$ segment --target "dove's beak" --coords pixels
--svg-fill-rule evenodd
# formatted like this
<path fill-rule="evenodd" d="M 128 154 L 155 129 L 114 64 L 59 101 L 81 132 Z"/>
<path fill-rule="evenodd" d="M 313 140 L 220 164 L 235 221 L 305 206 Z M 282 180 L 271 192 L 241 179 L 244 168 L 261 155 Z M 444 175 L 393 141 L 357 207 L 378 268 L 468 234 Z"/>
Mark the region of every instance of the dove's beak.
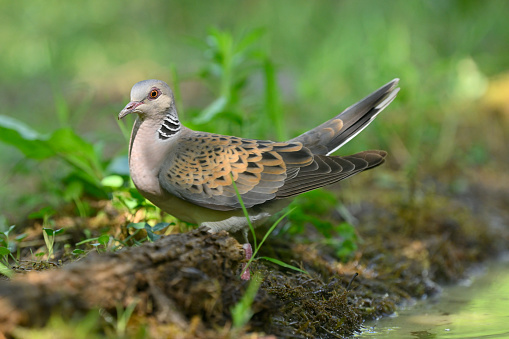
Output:
<path fill-rule="evenodd" d="M 131 101 L 133 102 L 128 103 L 120 113 L 119 112 L 118 118 L 119 120 L 123 118 L 127 115 L 131 113 L 135 112 L 137 107 L 143 104 L 143 102 L 135 101 Z"/>

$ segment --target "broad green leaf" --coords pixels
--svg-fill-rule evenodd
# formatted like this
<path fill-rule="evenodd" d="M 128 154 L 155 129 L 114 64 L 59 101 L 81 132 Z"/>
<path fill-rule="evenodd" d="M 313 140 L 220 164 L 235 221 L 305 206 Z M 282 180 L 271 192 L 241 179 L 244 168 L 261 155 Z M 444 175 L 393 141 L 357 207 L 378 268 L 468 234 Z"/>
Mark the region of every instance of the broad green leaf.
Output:
<path fill-rule="evenodd" d="M 110 175 L 108 176 L 107 176 L 101 180 L 101 184 L 104 186 L 116 188 L 122 187 L 124 183 L 124 181 L 122 177 L 118 175 Z"/>
<path fill-rule="evenodd" d="M 137 223 L 129 223 L 126 227 L 126 228 L 143 229 L 145 228 L 146 223 L 144 222 L 141 222 Z"/>
<path fill-rule="evenodd" d="M 0 115 L 0 141 L 11 145 L 15 147 L 19 150 L 26 156 L 33 159 L 44 159 L 52 156 L 56 153 L 47 145 L 46 141 L 48 137 L 41 135 L 20 121 L 10 117 L 2 115 Z"/>
<path fill-rule="evenodd" d="M 106 246 L 108 244 L 110 237 L 109 235 L 105 234 L 103 235 L 102 235 L 98 238 L 98 242 L 103 245 Z"/>
<path fill-rule="evenodd" d="M 91 183 L 99 185 L 99 179 L 103 177 L 100 162 L 92 144 L 86 141 L 79 136 L 70 128 L 63 128 L 55 131 L 47 142 L 50 147 L 64 160 L 72 166 L 82 172 Z"/>
<path fill-rule="evenodd" d="M 0 255 L 9 255 L 11 252 L 8 248 L 1 246 L 0 247 Z"/>
<path fill-rule="evenodd" d="M 152 227 L 152 231 L 159 231 L 164 229 L 174 223 L 170 223 L 163 222 L 159 223 Z"/>
<path fill-rule="evenodd" d="M 155 231 L 159 231 L 164 229 L 170 225 L 170 223 L 166 223 L 162 222 L 163 223 L 159 223 L 152 227 L 147 223 L 145 225 L 145 229 L 149 238 L 152 242 L 157 240 L 162 237 L 161 236 L 161 235 L 154 233 Z"/>

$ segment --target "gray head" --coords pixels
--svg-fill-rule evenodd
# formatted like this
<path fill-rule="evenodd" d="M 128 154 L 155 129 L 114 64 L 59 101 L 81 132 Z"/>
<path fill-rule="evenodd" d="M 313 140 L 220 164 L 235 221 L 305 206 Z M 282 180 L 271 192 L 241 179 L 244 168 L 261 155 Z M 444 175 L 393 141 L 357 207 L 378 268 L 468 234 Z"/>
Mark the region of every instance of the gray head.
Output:
<path fill-rule="evenodd" d="M 118 119 L 121 119 L 131 113 L 137 113 L 141 119 L 160 118 L 174 112 L 175 118 L 177 114 L 174 104 L 173 92 L 165 82 L 160 80 L 151 79 L 138 82 L 132 88 L 130 101 L 118 115 Z"/>

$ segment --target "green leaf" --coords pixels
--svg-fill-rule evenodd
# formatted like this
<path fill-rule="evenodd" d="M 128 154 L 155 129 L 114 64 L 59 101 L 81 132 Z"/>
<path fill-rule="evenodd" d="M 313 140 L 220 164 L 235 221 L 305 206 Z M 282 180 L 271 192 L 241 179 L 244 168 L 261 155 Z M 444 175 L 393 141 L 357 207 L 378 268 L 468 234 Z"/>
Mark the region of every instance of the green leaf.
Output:
<path fill-rule="evenodd" d="M 157 234 L 156 234 L 153 232 L 148 228 L 146 228 L 147 235 L 150 241 L 153 242 L 161 238 L 161 235 Z"/>
<path fill-rule="evenodd" d="M 51 216 L 55 214 L 57 212 L 51 207 L 45 207 L 36 212 L 29 214 L 28 218 L 31 219 L 42 219 L 47 216 Z"/>
<path fill-rule="evenodd" d="M 260 257 L 260 259 L 263 259 L 274 263 L 280 266 L 294 270 L 308 275 L 310 274 L 306 271 L 289 264 L 283 262 L 277 259 L 272 258 L 268 257 Z"/>
<path fill-rule="evenodd" d="M 0 247 L 0 255 L 9 255 L 11 252 L 8 248 L 1 246 Z"/>
<path fill-rule="evenodd" d="M 142 222 L 138 223 L 129 223 L 126 227 L 126 228 L 143 229 L 144 229 L 146 224 L 145 222 Z"/>
<path fill-rule="evenodd" d="M 11 279 L 14 274 L 14 272 L 8 267 L 1 263 L 0 264 L 0 274 L 2 274 L 7 277 Z"/>
<path fill-rule="evenodd" d="M 100 185 L 99 179 L 103 177 L 100 162 L 92 144 L 86 141 L 79 136 L 70 128 L 63 128 L 55 131 L 47 142 L 50 147 L 64 160 L 76 169 L 82 172 L 86 179 L 91 183 L 98 186 Z"/>
<path fill-rule="evenodd" d="M 204 124 L 210 121 L 219 113 L 223 111 L 226 106 L 228 102 L 227 98 L 223 96 L 222 96 L 218 98 L 203 110 L 198 117 L 197 117 L 191 121 L 195 124 Z"/>
<path fill-rule="evenodd" d="M 152 227 L 152 231 L 159 231 L 164 229 L 173 224 L 175 223 L 170 223 L 162 222 L 160 223 L 159 223 Z"/>
<path fill-rule="evenodd" d="M 161 238 L 161 235 L 154 233 L 154 232 L 162 230 L 166 228 L 170 225 L 170 223 L 166 223 L 162 222 L 163 223 L 159 223 L 152 227 L 147 222 L 145 225 L 145 229 L 150 240 L 151 241 L 153 242 Z"/>
<path fill-rule="evenodd" d="M 353 239 L 355 240 L 357 237 L 355 229 L 355 227 L 348 223 L 344 222 L 337 226 L 336 230 L 339 235 L 344 238 Z"/>
<path fill-rule="evenodd" d="M 15 237 L 15 241 L 19 242 L 26 238 L 29 235 L 25 233 L 22 234 L 18 235 Z"/>
<path fill-rule="evenodd" d="M 43 228 L 43 231 L 49 236 L 53 236 L 55 235 L 55 231 L 53 229 L 49 228 Z"/>
<path fill-rule="evenodd" d="M 75 249 L 71 252 L 75 255 L 79 255 L 85 253 L 85 251 L 80 249 Z"/>
<path fill-rule="evenodd" d="M 11 225 L 8 230 L 4 231 L 5 232 L 0 232 L 0 234 L 2 234 L 7 238 L 9 234 L 15 227 L 15 225 Z"/>
<path fill-rule="evenodd" d="M 108 244 L 110 237 L 109 235 L 105 234 L 103 235 L 102 235 L 98 238 L 98 242 L 103 245 L 106 246 Z"/>
<path fill-rule="evenodd" d="M 67 201 L 71 201 L 75 199 L 77 199 L 83 194 L 84 190 L 84 183 L 80 181 L 74 180 L 73 180 L 66 185 L 63 194 L 63 198 Z"/>
<path fill-rule="evenodd" d="M 117 188 L 122 187 L 124 183 L 124 179 L 121 176 L 117 175 L 111 175 L 107 176 L 101 180 L 101 184 L 104 186 L 115 188 Z"/>
<path fill-rule="evenodd" d="M 20 121 L 10 117 L 2 115 L 0 115 L 0 141 L 11 145 L 15 147 L 19 150 L 26 156 L 33 159 L 44 159 L 52 156 L 56 153 L 46 144 L 47 136 L 43 136 Z"/>

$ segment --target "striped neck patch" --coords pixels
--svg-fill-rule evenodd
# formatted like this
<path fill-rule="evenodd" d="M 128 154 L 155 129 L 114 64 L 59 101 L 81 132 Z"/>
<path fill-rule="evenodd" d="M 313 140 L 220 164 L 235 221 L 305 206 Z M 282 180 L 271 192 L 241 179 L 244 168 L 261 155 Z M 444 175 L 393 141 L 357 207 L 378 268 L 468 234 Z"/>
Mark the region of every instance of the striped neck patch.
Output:
<path fill-rule="evenodd" d="M 163 140 L 167 140 L 168 139 L 173 135 L 180 131 L 181 127 L 180 120 L 179 122 L 178 118 L 171 114 L 168 114 L 164 119 L 162 124 L 160 128 L 158 129 L 159 139 Z"/>

